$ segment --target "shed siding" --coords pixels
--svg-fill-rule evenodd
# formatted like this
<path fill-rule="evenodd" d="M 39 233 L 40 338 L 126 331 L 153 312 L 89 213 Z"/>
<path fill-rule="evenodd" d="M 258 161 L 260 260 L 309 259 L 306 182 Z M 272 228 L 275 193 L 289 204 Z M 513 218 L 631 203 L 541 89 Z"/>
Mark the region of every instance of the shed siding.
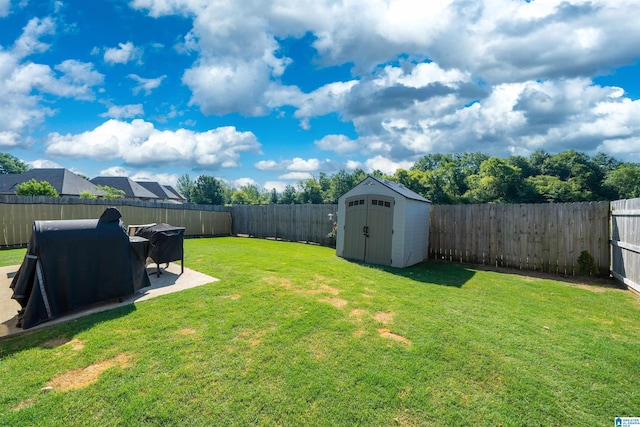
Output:
<path fill-rule="evenodd" d="M 394 210 L 392 246 L 392 261 L 391 265 L 394 267 L 403 267 L 402 262 L 404 255 L 403 239 L 400 236 L 404 236 L 406 227 L 405 217 L 406 209 L 406 199 L 396 194 L 394 195 L 395 199 L 395 208 Z"/>
<path fill-rule="evenodd" d="M 404 252 L 402 262 L 403 267 L 409 266 L 423 261 L 428 258 L 428 244 L 429 222 L 429 204 L 422 202 L 406 200 L 406 206 L 404 244 Z"/>

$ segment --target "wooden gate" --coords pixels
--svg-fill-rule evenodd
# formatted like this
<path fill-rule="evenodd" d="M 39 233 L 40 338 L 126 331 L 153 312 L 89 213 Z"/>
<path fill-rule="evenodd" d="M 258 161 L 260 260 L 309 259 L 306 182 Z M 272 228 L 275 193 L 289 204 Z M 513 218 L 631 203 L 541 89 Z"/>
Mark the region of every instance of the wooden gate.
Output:
<path fill-rule="evenodd" d="M 611 273 L 615 278 L 636 291 L 640 293 L 640 198 L 624 200 L 611 202 Z"/>

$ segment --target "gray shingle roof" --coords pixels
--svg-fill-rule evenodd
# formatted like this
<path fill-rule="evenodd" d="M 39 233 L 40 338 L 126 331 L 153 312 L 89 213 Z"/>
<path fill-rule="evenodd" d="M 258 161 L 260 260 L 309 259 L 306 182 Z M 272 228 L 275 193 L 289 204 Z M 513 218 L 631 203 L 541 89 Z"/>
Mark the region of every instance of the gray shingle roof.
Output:
<path fill-rule="evenodd" d="M 15 187 L 24 182 L 34 179 L 39 182 L 45 181 L 51 184 L 61 196 L 77 196 L 84 191 L 88 191 L 95 195 L 105 195 L 94 184 L 66 169 L 60 168 L 36 168 L 28 171 L 22 174 L 12 174 L 0 175 L 0 194 L 15 194 Z"/>
<path fill-rule="evenodd" d="M 171 193 L 167 191 L 164 187 L 157 182 L 152 182 L 136 181 L 136 183 L 142 186 L 153 193 L 158 197 L 162 199 L 175 199 L 175 196 Z"/>
<path fill-rule="evenodd" d="M 431 203 L 429 200 L 416 193 L 409 189 L 405 187 L 401 184 L 386 180 L 387 179 L 380 179 L 373 176 L 368 176 L 381 184 L 384 185 L 392 190 L 409 199 L 425 202 Z"/>
<path fill-rule="evenodd" d="M 164 188 L 174 195 L 174 198 L 178 200 L 185 201 L 187 200 L 179 191 L 172 186 L 170 185 L 163 185 Z"/>
<path fill-rule="evenodd" d="M 155 199 L 159 199 L 156 195 L 139 184 L 127 177 L 97 177 L 90 180 L 96 185 L 104 185 L 124 191 L 126 198 Z"/>

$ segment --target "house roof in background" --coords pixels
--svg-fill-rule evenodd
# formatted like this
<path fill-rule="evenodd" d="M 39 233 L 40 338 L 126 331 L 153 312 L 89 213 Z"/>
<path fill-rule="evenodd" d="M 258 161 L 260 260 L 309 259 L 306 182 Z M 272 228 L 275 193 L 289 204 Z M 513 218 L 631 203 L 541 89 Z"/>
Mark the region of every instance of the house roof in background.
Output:
<path fill-rule="evenodd" d="M 90 180 L 96 185 L 104 185 L 124 191 L 125 197 L 130 198 L 153 199 L 158 199 L 158 196 L 141 185 L 127 177 L 97 177 Z"/>
<path fill-rule="evenodd" d="M 175 195 L 167 190 L 161 185 L 157 182 L 134 181 L 138 184 L 142 186 L 149 191 L 153 193 L 158 197 L 162 199 L 176 199 Z"/>
<path fill-rule="evenodd" d="M 16 186 L 24 182 L 34 179 L 39 182 L 45 181 L 51 184 L 61 196 L 68 195 L 78 196 L 82 191 L 88 191 L 92 194 L 97 195 L 104 195 L 104 193 L 98 189 L 95 184 L 87 180 L 64 168 L 35 168 L 21 174 L 6 174 L 0 175 L 0 194 L 15 194 Z"/>
<path fill-rule="evenodd" d="M 173 193 L 178 200 L 185 201 L 187 200 L 179 191 L 172 186 L 170 185 L 164 185 L 162 186 L 170 192 Z"/>

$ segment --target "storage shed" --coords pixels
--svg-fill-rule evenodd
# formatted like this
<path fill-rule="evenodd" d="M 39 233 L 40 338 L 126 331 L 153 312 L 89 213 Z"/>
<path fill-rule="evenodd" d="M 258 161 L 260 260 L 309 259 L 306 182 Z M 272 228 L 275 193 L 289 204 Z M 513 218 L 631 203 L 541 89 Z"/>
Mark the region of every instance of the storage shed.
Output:
<path fill-rule="evenodd" d="M 428 256 L 429 222 L 430 201 L 400 184 L 369 176 L 338 199 L 336 254 L 341 257 L 377 264 L 399 267 L 407 267 L 426 260 Z"/>

